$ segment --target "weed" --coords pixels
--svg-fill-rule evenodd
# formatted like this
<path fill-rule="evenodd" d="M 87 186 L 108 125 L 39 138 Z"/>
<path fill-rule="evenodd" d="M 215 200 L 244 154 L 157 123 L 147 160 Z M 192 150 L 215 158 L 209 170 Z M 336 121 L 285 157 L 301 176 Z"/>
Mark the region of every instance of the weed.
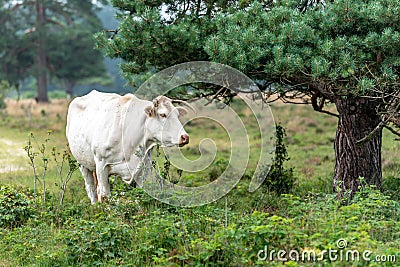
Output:
<path fill-rule="evenodd" d="M 46 202 L 46 176 L 49 168 L 50 156 L 47 151 L 52 131 L 49 130 L 45 139 L 40 145 L 35 136 L 31 131 L 27 144 L 24 148 L 29 159 L 29 163 L 32 168 L 34 180 L 34 185 L 33 192 L 35 203 L 37 196 L 37 181 L 41 182 L 43 193 L 43 202 Z M 62 154 L 58 151 L 56 146 L 53 146 L 50 153 L 52 158 L 55 163 L 56 173 L 60 184 L 55 183 L 57 187 L 59 187 L 61 191 L 59 204 L 62 205 L 63 203 L 68 182 L 71 180 L 73 173 L 77 170 L 79 166 L 77 162 L 70 153 L 68 147 L 64 150 Z M 39 160 L 39 164 L 37 163 L 37 159 Z"/>
<path fill-rule="evenodd" d="M 79 164 L 77 162 L 69 152 L 68 147 L 65 151 L 64 149 L 62 156 L 61 153 L 57 151 L 57 147 L 53 146 L 51 155 L 52 154 L 54 162 L 56 163 L 56 167 L 59 180 L 60 184 L 55 184 L 60 187 L 61 192 L 60 201 L 60 205 L 62 205 L 64 200 L 65 194 L 67 187 L 68 182 L 69 182 L 72 177 L 72 174 L 79 168 Z M 66 174 L 64 178 L 63 170 L 65 166 L 66 162 L 67 163 L 68 169 Z M 61 159 L 57 158 L 61 156 Z"/>
<path fill-rule="evenodd" d="M 43 196 L 43 202 L 46 202 L 46 184 L 45 179 L 48 168 L 49 158 L 46 152 L 47 145 L 49 140 L 50 140 L 50 136 L 52 132 L 50 129 L 47 133 L 47 137 L 45 138 L 44 142 L 39 145 L 32 131 L 29 135 L 28 144 L 23 148 L 26 152 L 30 162 L 30 166 L 31 166 L 33 170 L 34 180 L 34 199 L 36 203 L 37 187 L 36 182 L 39 181 L 39 176 L 42 184 Z M 38 173 L 38 169 L 34 159 L 38 156 L 40 156 L 42 171 L 40 176 Z M 33 141 L 36 145 L 38 152 L 33 152 Z"/>

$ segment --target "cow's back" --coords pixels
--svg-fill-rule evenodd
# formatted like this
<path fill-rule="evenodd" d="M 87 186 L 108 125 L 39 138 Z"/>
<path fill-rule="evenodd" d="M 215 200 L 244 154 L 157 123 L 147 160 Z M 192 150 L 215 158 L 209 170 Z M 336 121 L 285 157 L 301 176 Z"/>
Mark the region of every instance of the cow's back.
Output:
<path fill-rule="evenodd" d="M 130 100 L 131 96 L 121 96 L 117 94 L 105 93 L 101 93 L 97 91 L 93 91 L 84 96 L 75 98 L 70 104 L 67 117 L 66 133 L 71 151 L 76 160 L 82 165 L 91 170 L 95 170 L 95 154 L 101 154 L 99 156 L 106 151 L 113 141 L 117 136 L 120 131 L 121 108 L 124 103 Z"/>

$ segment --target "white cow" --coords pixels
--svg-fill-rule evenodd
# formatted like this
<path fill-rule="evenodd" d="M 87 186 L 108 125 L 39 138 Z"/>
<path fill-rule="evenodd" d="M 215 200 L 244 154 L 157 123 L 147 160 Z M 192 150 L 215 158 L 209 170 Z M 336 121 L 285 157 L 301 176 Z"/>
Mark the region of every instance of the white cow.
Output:
<path fill-rule="evenodd" d="M 109 176 L 113 174 L 119 175 L 126 182 L 130 184 L 139 173 L 143 159 L 141 155 L 145 154 L 151 157 L 151 148 L 156 142 L 162 146 L 183 146 L 189 142 L 189 137 L 178 118 L 187 112 L 183 107 L 174 107 L 171 100 L 164 96 L 159 96 L 152 101 L 142 100 L 131 94 L 121 96 L 117 94 L 103 93 L 93 90 L 87 95 L 75 98 L 70 104 L 67 117 L 66 134 L 72 154 L 80 165 L 80 170 L 85 180 L 85 187 L 92 204 L 96 203 L 96 193 L 100 202 L 107 199 L 110 194 Z"/>

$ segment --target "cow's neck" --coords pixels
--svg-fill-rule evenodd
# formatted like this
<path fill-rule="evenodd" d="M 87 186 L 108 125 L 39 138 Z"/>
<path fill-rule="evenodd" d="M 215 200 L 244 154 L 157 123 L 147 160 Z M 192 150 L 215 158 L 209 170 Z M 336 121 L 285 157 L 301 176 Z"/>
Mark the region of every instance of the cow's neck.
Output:
<path fill-rule="evenodd" d="M 123 137 L 122 148 L 125 152 L 125 156 L 127 161 L 131 161 L 133 155 L 139 158 L 143 158 L 151 149 L 155 144 L 146 128 L 148 117 L 145 113 L 144 110 L 148 103 L 134 100 L 136 102 L 129 103 L 125 106 L 126 110 L 125 114 L 125 118 L 123 118 Z"/>
<path fill-rule="evenodd" d="M 123 161 L 119 164 L 122 166 L 115 166 L 124 182 L 129 184 L 134 180 L 138 182 L 137 178 L 143 168 L 151 158 L 151 153 L 152 143 L 147 142 L 148 138 L 145 128 L 147 116 L 144 112 L 144 108 L 139 101 L 139 103 L 136 102 L 131 105 L 127 104 L 126 109 L 125 116 L 122 123 L 123 127 L 121 147 L 123 154 Z M 139 186 L 142 186 L 139 181 Z"/>

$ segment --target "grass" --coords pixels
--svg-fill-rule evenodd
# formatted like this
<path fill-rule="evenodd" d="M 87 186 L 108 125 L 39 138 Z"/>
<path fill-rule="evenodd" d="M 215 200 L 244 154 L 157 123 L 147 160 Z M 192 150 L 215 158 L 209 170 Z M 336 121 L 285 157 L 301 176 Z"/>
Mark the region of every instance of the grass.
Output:
<path fill-rule="evenodd" d="M 287 167 L 293 167 L 297 178 L 297 185 L 295 189 L 300 195 L 309 192 L 321 192 L 330 193 L 333 175 L 334 159 L 333 143 L 336 126 L 336 118 L 313 111 L 311 107 L 306 105 L 289 105 L 278 102 L 271 105 L 275 121 L 283 125 L 287 133 L 286 142 L 290 159 Z M 0 130 L 2 134 L 0 140 L 0 183 L 12 184 L 33 187 L 31 168 L 28 164 L 28 158 L 23 148 L 27 142 L 29 134 L 33 132 L 39 145 L 44 141 L 47 135 L 47 130 L 52 130 L 48 148 L 55 146 L 61 151 L 66 148 L 65 125 L 66 111 L 68 103 L 66 100 L 53 100 L 54 104 L 37 104 L 29 100 L 18 102 L 9 99 L 7 103 L 8 107 L 0 124 Z M 185 156 L 192 160 L 200 157 L 199 142 L 206 137 L 211 137 L 215 143 L 217 150 L 215 159 L 228 159 L 230 155 L 230 142 L 226 130 L 217 123 L 203 119 L 197 119 L 184 126 L 191 137 L 191 142 L 182 151 Z M 383 177 L 397 177 L 400 172 L 400 165 L 396 159 L 400 159 L 400 142 L 393 141 L 394 135 L 384 129 L 382 149 Z M 246 173 L 251 174 L 257 164 L 259 150 L 260 134 L 251 126 L 248 130 L 250 145 L 250 159 Z M 193 174 L 184 172 L 179 184 L 197 186 L 210 182 L 209 172 L 213 164 L 203 171 Z M 256 123 L 249 110 L 238 103 L 234 103 L 233 105 L 247 125 L 252 126 Z M 51 163 L 47 179 L 54 180 L 56 176 L 55 167 Z M 170 171 L 171 179 L 178 179 L 176 169 L 172 166 Z M 163 155 L 158 158 L 160 167 L 165 163 Z M 28 117 L 25 111 L 29 105 L 32 117 Z M 47 189 L 51 190 L 56 189 L 52 181 Z M 81 180 L 79 174 L 75 174 L 76 179 Z M 329 108 L 334 112 L 334 107 Z M 82 182 L 75 181 L 78 185 Z"/>
<path fill-rule="evenodd" d="M 11 184 L 16 186 L 33 188 L 33 175 L 32 168 L 29 164 L 29 159 L 24 148 L 27 144 L 31 133 L 33 133 L 35 138 L 31 140 L 35 152 L 39 152 L 39 148 L 48 136 L 48 130 L 52 131 L 47 147 L 47 155 L 51 158 L 51 150 L 54 145 L 60 153 L 67 148 L 67 141 L 65 135 L 65 121 L 68 103 L 66 100 L 53 100 L 53 102 L 48 104 L 38 104 L 31 100 L 18 101 L 7 99 L 7 109 L 3 113 L 0 124 L 0 131 L 2 134 L 0 140 L 0 163 L 0 184 Z M 49 169 L 46 176 L 46 189 L 54 193 L 58 191 L 58 178 L 55 163 L 51 160 L 49 164 Z M 83 186 L 83 182 L 78 172 L 75 172 L 72 183 Z M 43 171 L 42 167 L 43 162 L 37 159 L 35 162 L 40 175 Z M 75 198 L 69 194 L 68 196 L 71 200 Z"/>
<path fill-rule="evenodd" d="M 89 205 L 81 175 L 76 171 L 68 187 L 64 206 L 57 205 L 60 192 L 54 161 L 50 161 L 46 182 L 48 197 L 46 204 L 41 202 L 41 190 L 36 204 L 32 202 L 33 175 L 23 148 L 27 143 L 29 134 L 33 132 L 39 144 L 43 143 L 50 128 L 52 132 L 48 145 L 49 152 L 54 145 L 60 152 L 66 147 L 65 122 L 67 102 L 55 101 L 56 105 L 31 104 L 31 118 L 24 110 L 28 103 L 12 103 L 0 119 L 0 185 L 10 185 L 24 193 L 34 212 L 24 225 L 12 228 L 0 227 L 0 266 L 183 266 L 252 266 L 257 265 L 282 266 L 282 261 L 267 262 L 257 260 L 257 253 L 267 245 L 272 249 L 299 250 L 335 248 L 336 240 L 344 237 L 351 249 L 372 250 L 374 255 L 383 254 L 400 256 L 400 225 L 398 196 L 400 165 L 400 144 L 390 132 L 384 131 L 382 155 L 385 196 L 368 186 L 348 206 L 342 206 L 332 193 L 332 181 L 334 162 L 333 142 L 337 119 L 313 111 L 309 106 L 274 103 L 272 109 L 276 121 L 287 129 L 286 142 L 290 159 L 287 165 L 294 168 L 297 180 L 292 195 L 279 196 L 262 188 L 252 193 L 247 192 L 252 172 L 257 163 L 257 149 L 261 137 L 251 126 L 249 138 L 251 150 L 249 167 L 244 178 L 227 196 L 211 204 L 195 208 L 177 208 L 163 204 L 153 199 L 140 189 L 128 186 L 116 177 L 111 177 L 112 195 L 109 204 Z M 184 173 L 179 183 L 194 186 L 208 183 L 220 170 L 218 166 L 225 166 L 223 161 L 229 154 L 229 143 L 225 130 L 215 123 L 197 120 L 185 127 L 191 136 L 191 143 L 183 149 L 183 154 L 193 159 L 199 158 L 198 142 L 204 137 L 213 136 L 218 148 L 215 161 L 208 169 L 196 174 Z M 295 266 L 345 266 L 344 262 L 325 261 L 319 263 L 291 261 L 284 265 Z M 249 113 L 239 105 L 240 115 L 248 125 L 255 125 Z M 352 262 L 352 266 L 378 266 L 378 262 Z M 164 160 L 161 154 L 158 165 L 163 166 Z M 11 206 L 8 211 L 19 212 Z M 172 168 L 171 173 L 176 176 L 176 169 Z"/>

